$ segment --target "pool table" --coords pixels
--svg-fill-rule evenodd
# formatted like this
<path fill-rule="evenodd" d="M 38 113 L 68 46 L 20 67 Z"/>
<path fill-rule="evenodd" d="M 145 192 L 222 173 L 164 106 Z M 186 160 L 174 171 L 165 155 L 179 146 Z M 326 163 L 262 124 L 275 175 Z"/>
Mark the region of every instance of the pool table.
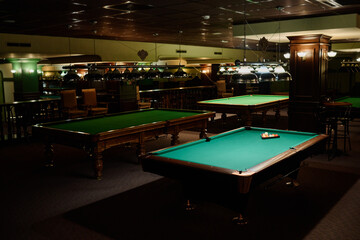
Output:
<path fill-rule="evenodd" d="M 239 117 L 244 116 L 245 123 L 248 127 L 252 125 L 252 113 L 262 111 L 262 117 L 264 122 L 265 120 L 267 111 L 273 108 L 276 112 L 277 119 L 280 115 L 280 109 L 288 106 L 289 100 L 289 96 L 279 95 L 243 95 L 239 96 L 201 101 L 197 103 L 199 107 L 204 109 L 218 112 L 222 114 L 222 119 L 225 120 L 226 118 L 226 113 L 236 113 Z"/>
<path fill-rule="evenodd" d="M 335 102 L 347 102 L 352 104 L 351 115 L 354 117 L 360 117 L 360 97 L 343 97 L 335 100 Z"/>
<path fill-rule="evenodd" d="M 244 220 L 242 215 L 245 210 L 248 196 L 252 189 L 260 184 L 281 174 L 285 175 L 291 172 L 295 177 L 302 161 L 309 156 L 323 150 L 328 135 L 303 132 L 251 127 L 242 127 L 204 139 L 151 152 L 141 157 L 142 170 L 179 180 L 183 184 L 185 199 L 202 199 L 208 201 L 214 201 L 229 207 L 240 213 L 238 220 Z M 280 137 L 264 139 L 260 135 L 265 132 L 278 135 Z"/>
<path fill-rule="evenodd" d="M 45 142 L 45 154 L 47 161 L 47 166 L 53 166 L 53 148 L 52 144 L 55 143 L 81 148 L 86 151 L 95 164 L 95 173 L 97 178 L 101 180 L 103 164 L 102 152 L 111 147 L 126 143 L 137 143 L 138 147 L 137 151 L 139 155 L 145 155 L 144 140 L 164 134 L 172 134 L 171 145 L 178 144 L 178 135 L 180 131 L 192 128 L 201 128 L 200 137 L 206 137 L 206 131 L 208 119 L 214 116 L 215 112 L 188 110 L 166 109 L 146 109 L 126 112 L 115 114 L 89 118 L 83 118 L 61 121 L 38 124 L 32 127 L 33 136 L 40 138 Z"/>

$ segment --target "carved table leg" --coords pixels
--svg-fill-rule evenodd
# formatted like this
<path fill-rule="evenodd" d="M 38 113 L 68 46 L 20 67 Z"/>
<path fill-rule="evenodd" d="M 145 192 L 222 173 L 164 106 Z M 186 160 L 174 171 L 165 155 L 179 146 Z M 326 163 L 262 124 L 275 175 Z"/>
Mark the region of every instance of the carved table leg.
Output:
<path fill-rule="evenodd" d="M 205 122 L 202 122 L 202 125 L 200 135 L 199 134 L 200 139 L 207 138 L 207 121 L 203 121 Z"/>
<path fill-rule="evenodd" d="M 226 113 L 222 113 L 221 117 L 222 121 L 224 121 L 225 122 L 227 117 Z"/>
<path fill-rule="evenodd" d="M 179 133 L 174 133 L 173 135 L 172 133 L 171 144 L 172 145 L 180 144 L 179 143 Z"/>
<path fill-rule="evenodd" d="M 200 136 L 199 134 L 200 139 L 206 138 L 207 136 L 207 129 L 206 128 L 204 129 L 205 128 L 201 129 Z"/>
<path fill-rule="evenodd" d="M 140 160 L 139 156 L 145 155 L 146 154 L 145 145 L 145 138 L 144 133 L 140 133 L 139 137 L 139 141 L 137 145 L 136 151 L 138 162 L 139 164 Z"/>
<path fill-rule="evenodd" d="M 137 148 L 136 150 L 137 156 L 141 156 L 146 154 L 146 152 L 145 147 L 143 143 L 139 143 L 137 144 Z"/>
<path fill-rule="evenodd" d="M 233 218 L 232 220 L 235 224 L 240 225 L 246 225 L 248 222 L 246 218 L 241 214 L 239 214 L 239 216 Z"/>
<path fill-rule="evenodd" d="M 191 211 L 195 209 L 195 207 L 193 203 L 188 199 L 185 204 L 185 210 L 187 211 Z"/>
<path fill-rule="evenodd" d="M 93 161 L 94 165 L 95 175 L 98 180 L 100 180 L 102 179 L 103 161 L 102 157 L 103 157 L 101 152 L 98 151 L 97 147 L 91 147 L 89 152 L 89 156 L 92 161 Z"/>
<path fill-rule="evenodd" d="M 265 123 L 266 121 L 266 115 L 267 111 L 265 110 L 263 111 L 262 112 L 262 122 Z"/>
<path fill-rule="evenodd" d="M 251 112 L 247 111 L 245 114 L 245 120 L 246 126 L 252 126 L 252 119 Z"/>
<path fill-rule="evenodd" d="M 275 113 L 276 111 L 275 116 L 278 121 L 280 117 L 280 107 L 277 107 L 275 111 Z"/>

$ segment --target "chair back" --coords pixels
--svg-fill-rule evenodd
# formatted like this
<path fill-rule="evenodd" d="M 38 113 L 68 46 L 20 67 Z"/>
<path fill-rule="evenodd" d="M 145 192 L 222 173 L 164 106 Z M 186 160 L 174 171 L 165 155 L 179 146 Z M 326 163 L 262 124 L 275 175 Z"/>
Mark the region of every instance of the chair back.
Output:
<path fill-rule="evenodd" d="M 140 94 L 139 86 L 137 84 L 136 89 L 136 98 L 139 103 L 141 101 Z"/>
<path fill-rule="evenodd" d="M 226 84 L 225 80 L 218 80 L 216 83 L 218 95 L 222 95 L 221 94 L 226 92 Z"/>
<path fill-rule="evenodd" d="M 86 106 L 96 106 L 97 104 L 96 89 L 94 88 L 90 89 L 82 89 L 83 100 L 83 104 Z"/>
<path fill-rule="evenodd" d="M 72 109 L 77 107 L 76 90 L 72 89 L 74 90 L 64 90 L 60 92 L 61 97 L 61 101 L 63 108 Z"/>

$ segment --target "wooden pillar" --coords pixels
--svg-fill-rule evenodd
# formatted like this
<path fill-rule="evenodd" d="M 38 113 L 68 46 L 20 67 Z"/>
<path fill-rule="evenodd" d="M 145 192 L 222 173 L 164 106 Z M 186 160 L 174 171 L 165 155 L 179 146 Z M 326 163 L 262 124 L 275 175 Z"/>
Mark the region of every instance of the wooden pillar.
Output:
<path fill-rule="evenodd" d="M 289 97 L 289 129 L 293 130 L 313 132 L 320 132 L 320 127 L 317 121 L 314 113 L 315 113 L 326 93 L 326 80 L 328 69 L 328 60 L 327 53 L 329 49 L 330 36 L 319 34 L 317 35 L 296 36 L 288 37 L 290 41 L 290 72 L 292 76 L 292 81 L 290 82 Z M 303 58 L 299 56 L 298 52 L 302 52 L 306 54 Z"/>

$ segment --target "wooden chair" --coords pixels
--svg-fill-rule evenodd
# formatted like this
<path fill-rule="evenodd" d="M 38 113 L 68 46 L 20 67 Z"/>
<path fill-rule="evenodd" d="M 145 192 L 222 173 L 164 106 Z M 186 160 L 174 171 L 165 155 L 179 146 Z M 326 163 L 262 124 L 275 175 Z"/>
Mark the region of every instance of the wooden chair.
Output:
<path fill-rule="evenodd" d="M 64 90 L 60 92 L 61 97 L 62 113 L 63 114 L 65 118 L 73 118 L 84 117 L 88 115 L 88 111 L 86 110 L 84 110 L 78 109 L 77 99 L 76 96 L 76 90 L 74 89 L 72 90 Z"/>
<path fill-rule="evenodd" d="M 137 96 L 138 108 L 140 109 L 144 109 L 151 108 L 151 104 L 150 99 L 144 98 L 140 98 L 139 86 L 136 86 L 136 92 Z"/>
<path fill-rule="evenodd" d="M 92 89 L 82 89 L 83 104 L 86 110 L 87 108 L 89 115 L 93 116 L 96 115 L 102 115 L 107 114 L 108 110 L 108 104 L 106 103 L 99 103 L 97 102 L 96 89 L 94 88 L 90 88 Z"/>
<path fill-rule="evenodd" d="M 233 96 L 233 89 L 232 92 L 227 92 L 226 85 L 226 84 L 225 80 L 218 80 L 216 83 L 218 97 L 222 98 L 231 97 Z"/>

